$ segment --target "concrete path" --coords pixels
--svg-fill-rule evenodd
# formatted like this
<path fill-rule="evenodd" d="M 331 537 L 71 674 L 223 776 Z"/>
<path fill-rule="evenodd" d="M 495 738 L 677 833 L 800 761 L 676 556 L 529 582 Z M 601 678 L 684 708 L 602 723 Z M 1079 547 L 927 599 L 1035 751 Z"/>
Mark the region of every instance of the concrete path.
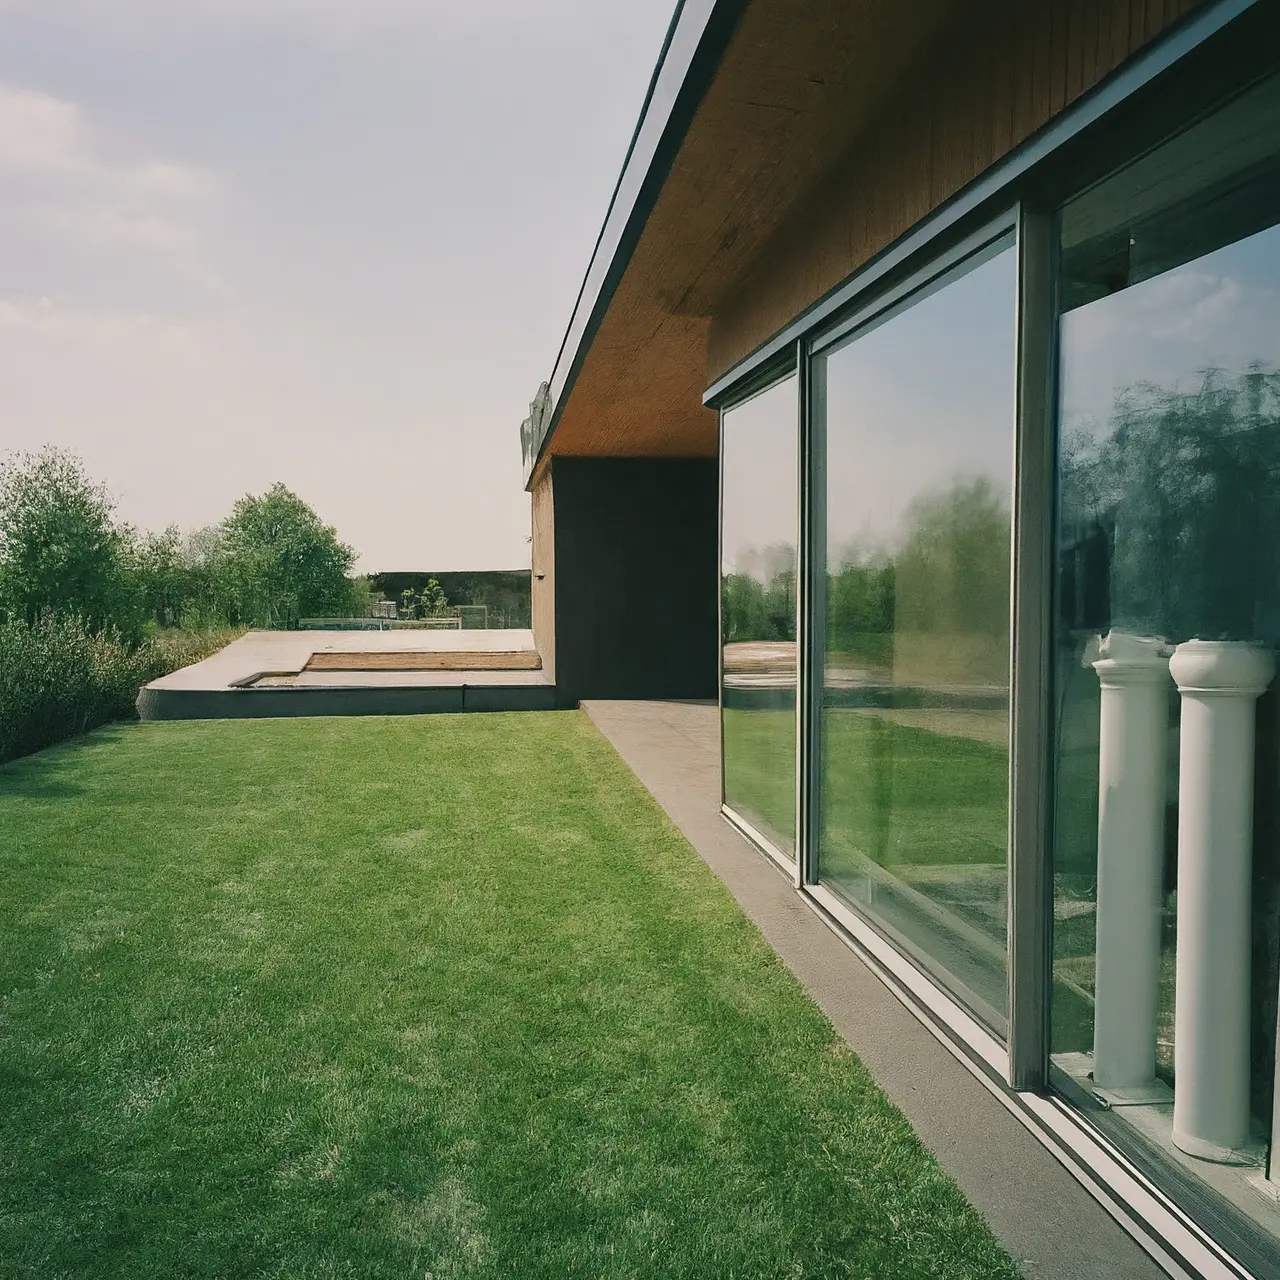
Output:
<path fill-rule="evenodd" d="M 704 703 L 584 702 L 586 712 L 726 886 L 915 1129 L 920 1138 L 983 1216 L 1030 1280 L 1152 1280 L 1165 1274 L 1000 1102 L 958 1062 L 815 913 L 775 866 L 721 818 L 718 717 L 716 706 Z"/>

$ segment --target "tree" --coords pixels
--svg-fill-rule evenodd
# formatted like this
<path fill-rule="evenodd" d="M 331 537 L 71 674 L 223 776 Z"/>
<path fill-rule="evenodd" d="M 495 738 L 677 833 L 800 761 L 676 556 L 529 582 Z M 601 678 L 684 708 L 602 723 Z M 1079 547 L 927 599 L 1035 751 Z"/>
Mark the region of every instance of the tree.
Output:
<path fill-rule="evenodd" d="M 423 617 L 441 617 L 448 611 L 448 601 L 445 593 L 436 579 L 430 578 L 422 590 L 421 595 L 421 609 Z"/>
<path fill-rule="evenodd" d="M 413 618 L 417 616 L 419 607 L 416 595 L 412 587 L 407 587 L 400 593 L 402 614 L 406 618 Z"/>
<path fill-rule="evenodd" d="M 160 534 L 148 533 L 137 540 L 133 552 L 133 564 L 142 605 L 145 612 L 159 626 L 175 625 L 184 605 L 191 593 L 191 584 L 182 557 L 182 538 L 177 525 L 170 525 Z"/>
<path fill-rule="evenodd" d="M 310 506 L 279 482 L 261 496 L 248 495 L 238 500 L 221 529 L 217 560 L 238 621 L 268 626 L 290 626 L 303 616 L 333 616 L 345 613 L 351 606 L 352 588 L 347 575 L 356 557 L 352 548 L 338 540 L 335 528 L 323 524 Z"/>
<path fill-rule="evenodd" d="M 141 618 L 141 602 L 135 577 L 129 571 L 132 532 L 114 520 L 115 503 L 106 488 L 89 480 L 80 460 L 49 445 L 39 453 L 13 455 L 0 464 L 0 608 L 11 617 L 33 622 L 44 614 L 78 616 L 91 632 L 113 627 L 129 637 L 137 632 Z"/>

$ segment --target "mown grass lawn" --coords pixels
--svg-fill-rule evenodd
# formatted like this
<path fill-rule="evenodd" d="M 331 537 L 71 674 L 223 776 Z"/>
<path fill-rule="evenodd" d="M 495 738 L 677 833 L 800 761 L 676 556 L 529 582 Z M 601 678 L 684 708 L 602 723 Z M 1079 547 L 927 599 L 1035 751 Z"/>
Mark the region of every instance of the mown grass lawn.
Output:
<path fill-rule="evenodd" d="M 583 715 L 533 715 L 152 724 L 109 729 L 0 769 L 0 1269 L 8 1277 L 816 1277 L 1008 1277 L 1015 1267 L 722 888 Z"/>

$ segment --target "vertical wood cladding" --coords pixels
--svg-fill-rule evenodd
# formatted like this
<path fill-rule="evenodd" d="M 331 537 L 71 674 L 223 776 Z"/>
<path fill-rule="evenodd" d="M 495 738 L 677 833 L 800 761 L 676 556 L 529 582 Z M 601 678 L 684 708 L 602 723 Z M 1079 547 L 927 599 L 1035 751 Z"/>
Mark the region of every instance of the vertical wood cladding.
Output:
<path fill-rule="evenodd" d="M 929 52 L 904 77 L 841 161 L 807 193 L 716 311 L 708 340 L 708 382 L 721 375 L 804 309 L 1001 158 L 1178 19 L 1200 6 L 1195 0 L 1024 0 L 1017 4 L 1001 3 Z"/>
<path fill-rule="evenodd" d="M 552 478 L 548 470 L 532 491 L 532 536 L 531 621 L 535 642 L 542 659 L 544 669 L 554 680 L 555 672 L 555 532 Z"/>

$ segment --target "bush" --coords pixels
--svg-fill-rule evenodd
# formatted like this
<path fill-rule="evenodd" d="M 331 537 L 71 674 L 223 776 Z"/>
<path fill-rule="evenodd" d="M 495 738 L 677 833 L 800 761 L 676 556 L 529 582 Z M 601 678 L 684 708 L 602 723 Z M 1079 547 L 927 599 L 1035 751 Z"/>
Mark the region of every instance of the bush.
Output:
<path fill-rule="evenodd" d="M 92 634 L 78 617 L 45 618 L 31 625 L 19 619 L 0 624 L 0 762 L 22 756 L 112 720 L 136 718 L 135 702 L 141 686 L 215 652 L 240 633 L 228 629 L 199 633 L 176 631 L 159 632 L 136 647 L 126 644 L 113 632 Z"/>

